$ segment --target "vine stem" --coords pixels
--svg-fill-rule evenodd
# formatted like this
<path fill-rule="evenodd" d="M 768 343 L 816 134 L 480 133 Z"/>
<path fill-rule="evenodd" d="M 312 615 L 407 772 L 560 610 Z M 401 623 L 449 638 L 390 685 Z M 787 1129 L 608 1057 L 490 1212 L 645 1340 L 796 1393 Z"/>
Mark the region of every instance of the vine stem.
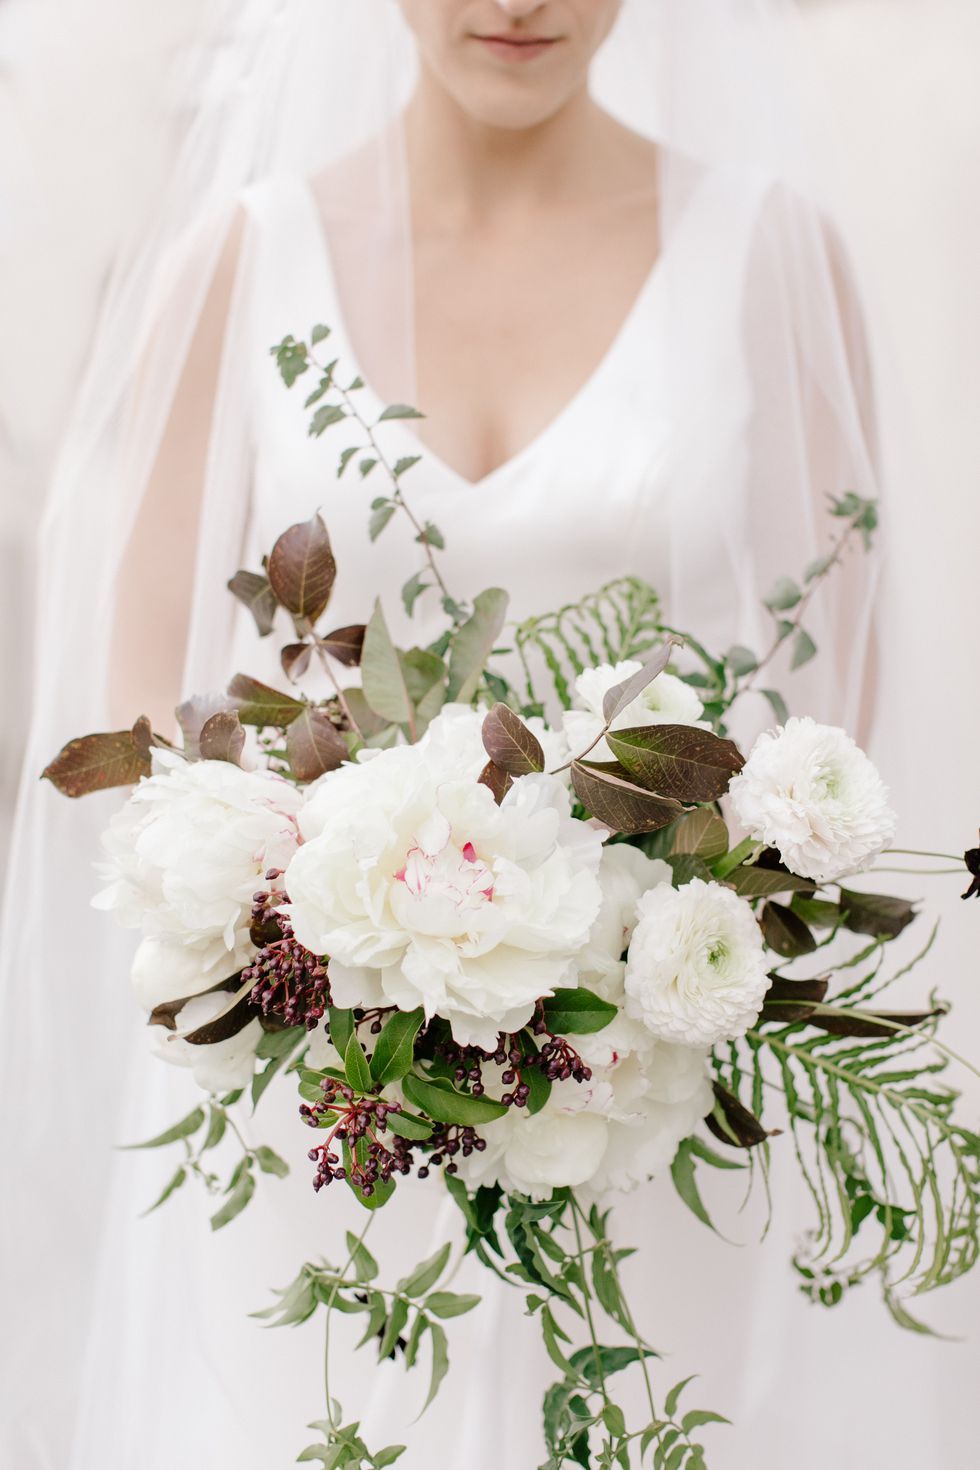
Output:
<path fill-rule="evenodd" d="M 600 1389 L 604 1405 L 608 1406 L 610 1402 L 591 1307 L 591 1294 L 586 1284 L 586 1266 L 578 1212 L 573 1202 L 573 1213 L 572 1217 L 579 1265 L 582 1272 L 582 1299 L 592 1347 Z"/>
<path fill-rule="evenodd" d="M 353 713 L 326 654 L 321 639 L 314 630 L 310 629 L 314 649 L 322 668 L 333 686 L 339 705 L 350 728 L 360 740 L 364 741 L 364 735 Z"/>
<path fill-rule="evenodd" d="M 823 568 L 810 582 L 796 606 L 788 630 L 782 633 L 777 632 L 775 639 L 760 661 L 735 691 L 731 704 L 742 694 L 751 690 L 758 676 L 771 661 L 785 641 L 800 629 L 805 614 L 815 592 L 834 568 L 838 565 L 847 546 L 856 529 L 854 521 L 850 521 L 840 537 L 833 543 Z"/>
<path fill-rule="evenodd" d="M 888 848 L 884 850 L 885 855 L 897 855 L 933 858 L 939 860 L 948 860 L 959 864 L 957 871 L 962 871 L 962 857 L 954 854 L 940 853 L 924 850 Z"/>
<path fill-rule="evenodd" d="M 338 1428 L 334 1417 L 332 1396 L 330 1390 L 329 1367 L 331 1323 L 334 1304 L 338 1293 L 348 1270 L 353 1263 L 358 1249 L 363 1242 L 375 1218 L 373 1212 L 368 1217 L 363 1229 L 350 1251 L 347 1259 L 332 1288 L 326 1304 L 326 1316 L 324 1340 L 324 1388 L 328 1421 L 334 1431 Z"/>

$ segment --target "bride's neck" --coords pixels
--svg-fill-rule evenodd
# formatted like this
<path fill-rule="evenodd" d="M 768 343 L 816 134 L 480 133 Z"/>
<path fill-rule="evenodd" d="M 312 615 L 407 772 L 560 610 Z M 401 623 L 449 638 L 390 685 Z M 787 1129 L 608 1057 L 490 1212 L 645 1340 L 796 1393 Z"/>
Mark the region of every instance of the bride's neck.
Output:
<path fill-rule="evenodd" d="M 557 113 L 534 128 L 508 129 L 489 126 L 467 114 L 438 81 L 423 71 L 418 88 L 407 110 L 405 134 L 414 210 L 433 224 L 454 228 L 486 222 L 535 205 L 581 197 L 591 182 L 602 178 L 601 160 L 611 119 L 594 103 L 584 88 Z"/>

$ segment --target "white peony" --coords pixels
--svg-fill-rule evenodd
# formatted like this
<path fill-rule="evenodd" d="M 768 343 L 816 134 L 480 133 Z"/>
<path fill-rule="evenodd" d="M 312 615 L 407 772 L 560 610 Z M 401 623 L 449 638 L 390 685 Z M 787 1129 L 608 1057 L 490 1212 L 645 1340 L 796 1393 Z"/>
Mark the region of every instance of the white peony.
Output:
<path fill-rule="evenodd" d="M 643 1022 L 653 1035 L 685 1046 L 706 1047 L 742 1035 L 757 1016 L 769 984 L 762 936 L 750 905 L 722 884 L 695 879 L 677 890 L 662 885 L 643 895 L 627 961 L 625 984 L 628 1014 Z"/>
<path fill-rule="evenodd" d="M 618 842 L 605 845 L 598 874 L 603 901 L 585 947 L 578 959 L 580 983 L 618 1004 L 621 993 L 622 958 L 628 947 L 637 916 L 638 901 L 644 892 L 661 883 L 672 883 L 672 870 L 666 862 L 648 857 L 639 849 L 627 843 Z M 606 985 L 611 985 L 610 993 L 606 993 Z"/>
<path fill-rule="evenodd" d="M 842 729 L 821 725 L 809 717 L 788 719 L 786 726 L 759 736 L 741 773 L 732 780 L 729 790 L 737 818 L 754 839 L 776 848 L 789 871 L 819 883 L 831 882 L 864 869 L 893 840 L 897 820 L 888 803 L 888 792 L 871 760 Z"/>
<path fill-rule="evenodd" d="M 390 1004 L 446 1018 L 457 1041 L 493 1049 L 499 1031 L 516 1031 L 530 1019 L 536 999 L 575 979 L 575 955 L 583 947 L 600 905 L 601 834 L 571 816 L 570 796 L 560 780 L 544 774 L 519 778 L 498 808 L 489 789 L 476 781 L 476 744 L 482 715 L 454 708 L 437 718 L 419 744 L 382 751 L 366 762 L 348 764 L 320 779 L 299 819 L 305 843 L 294 855 L 283 880 L 290 897 L 289 912 L 297 939 L 315 953 L 328 955 L 332 997 L 338 1006 Z"/>
<path fill-rule="evenodd" d="M 149 1006 L 201 992 L 242 967 L 253 953 L 248 934 L 252 898 L 270 867 L 284 867 L 298 846 L 297 815 L 304 798 L 287 780 L 267 772 L 247 772 L 225 761 L 188 762 L 170 751 L 153 750 L 153 774 L 140 782 L 123 808 L 115 815 L 102 840 L 109 861 L 99 865 L 102 875 L 112 881 L 93 901 L 97 908 L 111 910 L 123 925 L 142 928 L 145 938 L 138 951 L 132 978 L 140 1001 Z"/>
<path fill-rule="evenodd" d="M 516 1109 L 480 1130 L 486 1146 L 483 1151 L 456 1159 L 463 1177 L 470 1186 L 499 1183 L 505 1190 L 516 1190 L 535 1199 L 547 1198 L 555 1188 L 574 1187 L 593 1195 L 628 1190 L 669 1166 L 682 1139 L 689 1136 L 711 1108 L 711 1088 L 706 1076 L 705 1053 L 657 1042 L 622 1015 L 600 1034 L 572 1039 L 579 1053 L 593 1064 L 592 1080 L 580 1083 L 571 1080 L 554 1084 L 545 1108 L 533 1116 Z M 639 1040 L 637 1050 L 616 1050 L 606 1033 L 618 1030 L 620 1041 Z"/>
<path fill-rule="evenodd" d="M 702 725 L 703 706 L 694 689 L 677 676 L 662 672 L 611 723 L 614 730 L 666 724 Z M 642 663 L 627 659 L 614 665 L 605 664 L 584 671 L 576 680 L 575 689 L 579 708 L 566 711 L 563 717 L 564 732 L 571 752 L 576 755 L 586 750 L 604 726 L 603 699 L 607 691 L 641 671 Z M 606 740 L 602 738 L 589 754 L 589 760 L 600 762 L 614 759 Z"/>
<path fill-rule="evenodd" d="M 169 1063 L 190 1068 L 196 1084 L 207 1092 L 220 1093 L 246 1087 L 250 1083 L 254 1069 L 256 1048 L 263 1034 L 258 1020 L 253 1020 L 234 1036 L 224 1041 L 208 1044 L 196 1044 L 187 1040 L 185 1034 L 207 1023 L 229 1004 L 229 992 L 221 991 L 193 997 L 181 1010 L 178 1021 L 179 1031 L 173 1032 L 161 1027 L 152 1027 L 155 1053 Z"/>

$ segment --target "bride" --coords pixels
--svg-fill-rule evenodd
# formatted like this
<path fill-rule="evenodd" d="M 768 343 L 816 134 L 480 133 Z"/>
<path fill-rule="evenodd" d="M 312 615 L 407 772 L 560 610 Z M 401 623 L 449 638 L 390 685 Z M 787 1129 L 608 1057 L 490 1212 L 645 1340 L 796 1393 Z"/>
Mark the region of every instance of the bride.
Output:
<path fill-rule="evenodd" d="M 191 95 L 196 112 L 156 235 L 117 284 L 63 457 L 47 531 L 39 696 L 21 813 L 12 895 L 6 1021 L 24 1041 L 4 1081 L 6 1117 L 41 1063 L 55 1095 L 20 1119 L 9 1149 L 26 1182 L 7 1253 L 22 1266 L 5 1380 L 12 1395 L 1 1433 L 12 1466 L 262 1470 L 293 1458 L 304 1423 L 322 1413 L 322 1351 L 309 1332 L 264 1334 L 244 1317 L 305 1258 L 336 1255 L 358 1206 L 313 1195 L 294 1098 L 273 1089 L 243 1128 L 290 1159 L 289 1180 L 267 1180 L 245 1215 L 212 1240 L 189 1189 L 146 1222 L 133 1217 L 158 1183 L 159 1155 L 110 1157 L 110 1146 L 154 1133 L 191 1107 L 186 1076 L 148 1063 L 113 980 L 126 972 L 126 949 L 88 914 L 95 835 L 112 803 L 93 798 L 83 822 L 31 779 L 67 735 L 146 712 L 167 733 L 180 696 L 223 685 L 238 667 L 262 674 L 252 623 L 223 588 L 238 566 L 256 568 L 281 529 L 322 509 L 338 560 L 335 623 L 360 622 L 379 587 L 398 635 L 398 588 L 419 563 L 411 535 L 395 526 L 369 543 L 370 488 L 334 475 L 338 444 L 305 438 L 303 404 L 279 382 L 268 348 L 323 321 L 341 373 L 362 378 L 366 408 L 417 402 L 425 419 L 386 424 L 392 455 L 422 455 L 407 484 L 417 514 L 440 527 L 449 578 L 459 587 L 507 586 L 514 618 L 548 610 L 627 573 L 657 585 L 674 624 L 695 626 L 712 647 L 761 643 L 768 624 L 760 599 L 779 575 L 795 575 L 827 545 L 826 500 L 848 490 L 874 494 L 871 411 L 857 312 L 839 252 L 815 211 L 781 181 L 795 148 L 774 4 L 683 0 L 334 0 L 224 7 Z M 672 1380 L 703 1370 L 706 1397 L 740 1423 L 723 1451 L 729 1468 L 821 1470 L 839 1447 L 832 1428 L 800 1427 L 806 1394 L 792 1367 L 799 1326 L 778 1245 L 731 1270 L 730 1258 L 655 1180 L 618 1210 L 624 1243 L 643 1243 L 648 1277 L 632 1284 L 648 1334 L 673 1352 Z M 415 1430 L 419 1388 L 388 1363 L 371 1376 L 349 1355 L 332 1389 L 369 1435 L 411 1440 L 405 1470 L 433 1463 L 527 1470 L 542 1459 L 536 1420 L 550 1368 L 522 1319 L 520 1295 L 477 1281 L 486 1309 L 458 1323 L 450 1385 Z M 854 562 L 813 620 L 822 658 L 786 688 L 821 718 L 852 723 L 867 711 L 868 567 Z M 454 1226 L 436 1181 L 413 1186 L 411 1234 L 382 1211 L 376 1233 L 387 1258 L 410 1264 Z M 431 592 L 417 603 L 410 637 L 424 643 L 440 613 Z M 53 894 L 64 924 L 40 922 Z"/>

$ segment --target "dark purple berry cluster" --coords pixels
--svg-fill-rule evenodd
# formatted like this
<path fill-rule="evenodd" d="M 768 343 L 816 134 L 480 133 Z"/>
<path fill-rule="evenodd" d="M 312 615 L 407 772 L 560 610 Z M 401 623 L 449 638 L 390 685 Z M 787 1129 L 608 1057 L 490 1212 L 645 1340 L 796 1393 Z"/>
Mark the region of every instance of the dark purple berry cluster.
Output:
<path fill-rule="evenodd" d="M 264 1014 L 289 1027 L 303 1025 L 309 1030 L 315 1029 L 323 1017 L 330 1003 L 326 961 L 310 952 L 295 939 L 288 917 L 277 907 L 287 899 L 282 891 L 264 891 L 254 894 L 251 918 L 251 937 L 258 951 L 252 962 L 242 973 L 242 983 L 252 981 L 251 1000 Z M 265 876 L 270 882 L 281 876 L 280 870 L 272 869 Z"/>
<path fill-rule="evenodd" d="M 300 1105 L 300 1115 L 309 1126 L 319 1128 L 325 1119 L 331 1127 L 326 1141 L 310 1150 L 308 1157 L 318 1165 L 313 1183 L 317 1191 L 334 1180 L 349 1177 L 337 1146 L 347 1142 L 349 1150 L 350 1181 L 366 1198 L 372 1195 L 377 1185 L 388 1183 L 393 1174 L 407 1175 L 413 1167 L 412 1143 L 388 1130 L 388 1115 L 402 1111 L 400 1103 L 373 1097 L 358 1096 L 348 1083 L 325 1077 L 321 1083 L 323 1102 Z"/>

